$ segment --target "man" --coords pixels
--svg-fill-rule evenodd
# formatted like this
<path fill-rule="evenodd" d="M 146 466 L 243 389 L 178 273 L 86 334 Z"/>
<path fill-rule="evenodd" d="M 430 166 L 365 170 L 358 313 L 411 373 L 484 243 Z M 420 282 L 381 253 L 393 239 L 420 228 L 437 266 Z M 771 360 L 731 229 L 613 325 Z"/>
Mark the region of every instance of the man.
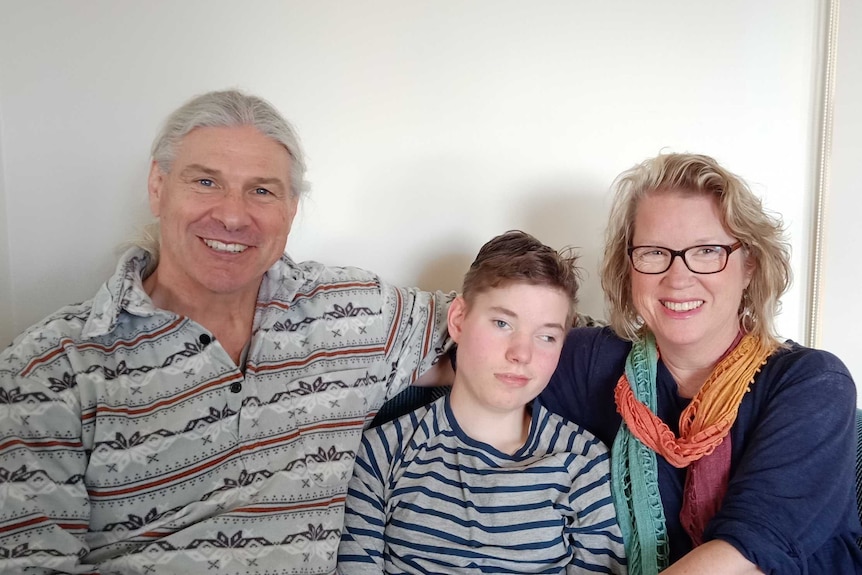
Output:
<path fill-rule="evenodd" d="M 578 286 L 574 255 L 556 252 L 525 232 L 510 231 L 485 243 L 465 277 L 462 294 L 451 303 L 448 316 L 450 334 L 458 344 L 458 367 L 450 395 L 364 434 L 349 488 L 344 533 L 339 551 L 338 572 L 347 575 L 445 573 L 453 575 L 480 573 L 625 573 L 624 546 L 611 498 L 608 448 L 581 427 L 564 420 L 531 402 L 546 386 L 557 365 L 565 336 L 571 323 Z"/>
<path fill-rule="evenodd" d="M 14 573 L 184 573 L 329 573 L 334 571 L 346 489 L 363 426 L 384 402 L 427 370 L 447 345 L 445 295 L 391 287 L 363 270 L 294 262 L 283 253 L 303 187 L 304 164 L 298 141 L 290 126 L 266 101 L 234 91 L 207 93 L 173 112 L 154 144 L 148 187 L 151 210 L 158 219 L 157 242 L 131 249 L 120 260 L 115 273 L 90 301 L 62 309 L 22 334 L 0 357 L 0 571 Z"/>

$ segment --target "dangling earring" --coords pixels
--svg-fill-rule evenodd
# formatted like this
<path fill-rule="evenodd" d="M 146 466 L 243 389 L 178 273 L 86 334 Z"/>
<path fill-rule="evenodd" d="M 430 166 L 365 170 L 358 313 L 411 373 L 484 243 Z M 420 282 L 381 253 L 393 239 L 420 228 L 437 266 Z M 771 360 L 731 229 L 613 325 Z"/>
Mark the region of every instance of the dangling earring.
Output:
<path fill-rule="evenodd" d="M 754 311 L 752 307 L 750 297 L 747 289 L 743 292 L 743 296 L 741 304 L 740 321 L 740 326 L 743 332 L 747 334 L 752 332 L 756 325 L 756 320 Z"/>

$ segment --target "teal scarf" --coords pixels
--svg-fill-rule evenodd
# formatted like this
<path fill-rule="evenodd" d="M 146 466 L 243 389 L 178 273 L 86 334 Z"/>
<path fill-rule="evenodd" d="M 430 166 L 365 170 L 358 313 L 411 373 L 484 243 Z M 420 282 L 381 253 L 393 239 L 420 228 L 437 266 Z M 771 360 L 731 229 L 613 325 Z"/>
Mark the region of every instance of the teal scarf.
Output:
<path fill-rule="evenodd" d="M 623 420 L 612 447 L 611 460 L 612 489 L 618 519 L 624 540 L 630 575 L 656 575 L 669 565 L 669 546 L 664 513 L 658 486 L 657 454 L 631 434 L 627 425 Z M 636 398 L 647 406 L 654 414 L 657 410 L 656 384 L 657 349 L 653 334 L 648 334 L 641 340 L 634 343 L 626 361 L 625 372 Z"/>

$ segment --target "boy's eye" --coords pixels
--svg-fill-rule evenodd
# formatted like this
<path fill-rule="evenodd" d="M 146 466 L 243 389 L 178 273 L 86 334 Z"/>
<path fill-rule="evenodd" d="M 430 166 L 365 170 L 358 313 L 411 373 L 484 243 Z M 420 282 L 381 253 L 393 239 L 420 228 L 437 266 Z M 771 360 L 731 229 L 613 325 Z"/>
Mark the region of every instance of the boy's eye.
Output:
<path fill-rule="evenodd" d="M 544 342 L 551 343 L 555 343 L 558 339 L 554 336 L 550 335 L 543 335 L 538 337 Z"/>
<path fill-rule="evenodd" d="M 499 320 L 494 320 L 494 323 L 496 327 L 503 329 L 507 328 L 509 325 L 506 321 L 497 319 Z"/>

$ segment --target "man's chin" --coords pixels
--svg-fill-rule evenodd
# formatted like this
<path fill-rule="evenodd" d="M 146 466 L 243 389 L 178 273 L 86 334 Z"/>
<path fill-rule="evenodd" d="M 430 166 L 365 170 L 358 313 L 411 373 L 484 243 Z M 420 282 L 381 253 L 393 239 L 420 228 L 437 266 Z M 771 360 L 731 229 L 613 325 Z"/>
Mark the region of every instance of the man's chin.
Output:
<path fill-rule="evenodd" d="M 242 270 L 229 267 L 215 270 L 206 270 L 198 279 L 197 283 L 210 293 L 219 296 L 242 295 L 252 292 L 256 296 L 265 271 L 253 270 Z"/>

